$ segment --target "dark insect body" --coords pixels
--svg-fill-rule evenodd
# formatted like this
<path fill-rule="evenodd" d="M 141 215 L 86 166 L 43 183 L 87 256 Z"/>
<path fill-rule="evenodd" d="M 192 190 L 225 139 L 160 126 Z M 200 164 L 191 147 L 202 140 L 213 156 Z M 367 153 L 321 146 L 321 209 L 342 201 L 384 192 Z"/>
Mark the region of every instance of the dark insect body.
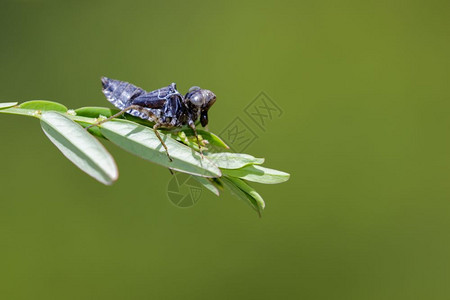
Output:
<path fill-rule="evenodd" d="M 88 127 L 97 126 L 103 123 L 126 113 L 156 123 L 153 127 L 155 133 L 166 150 L 169 159 L 171 159 L 166 146 L 159 134 L 157 129 L 162 127 L 166 128 L 181 127 L 186 125 L 192 128 L 198 140 L 195 124 L 196 120 L 200 118 L 201 125 L 204 127 L 208 124 L 208 111 L 215 102 L 217 98 L 213 92 L 197 87 L 191 87 L 188 93 L 184 96 L 177 91 L 175 82 L 165 87 L 149 92 L 127 82 L 102 77 L 103 92 L 109 102 L 122 111 L 108 118 Z"/>

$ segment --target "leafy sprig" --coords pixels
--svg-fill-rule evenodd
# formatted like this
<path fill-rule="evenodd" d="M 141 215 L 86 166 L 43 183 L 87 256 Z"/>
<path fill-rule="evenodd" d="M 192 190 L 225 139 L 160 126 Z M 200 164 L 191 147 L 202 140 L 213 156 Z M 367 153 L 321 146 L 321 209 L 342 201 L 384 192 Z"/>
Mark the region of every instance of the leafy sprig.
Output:
<path fill-rule="evenodd" d="M 207 189 L 219 197 L 222 189 L 227 189 L 251 206 L 260 216 L 265 206 L 264 200 L 246 181 L 268 184 L 274 184 L 288 181 L 290 174 L 283 172 L 263 167 L 264 159 L 245 154 L 228 152 L 229 147 L 215 134 L 197 128 L 197 131 L 204 156 L 199 153 L 199 145 L 192 129 L 186 127 L 160 131 L 161 136 L 168 148 L 173 161 L 169 160 L 163 147 L 152 129 L 153 123 L 129 115 L 125 115 L 86 130 L 84 128 L 112 115 L 119 110 L 100 107 L 84 107 L 72 110 L 59 103 L 42 100 L 34 100 L 20 104 L 16 102 L 0 103 L 0 113 L 14 114 L 34 117 L 40 119 L 41 126 L 45 134 L 56 147 L 71 161 L 83 171 L 103 184 L 109 185 L 118 179 L 118 169 L 113 157 L 95 137 L 106 139 L 133 154 L 142 158 L 173 170 L 189 174 Z"/>

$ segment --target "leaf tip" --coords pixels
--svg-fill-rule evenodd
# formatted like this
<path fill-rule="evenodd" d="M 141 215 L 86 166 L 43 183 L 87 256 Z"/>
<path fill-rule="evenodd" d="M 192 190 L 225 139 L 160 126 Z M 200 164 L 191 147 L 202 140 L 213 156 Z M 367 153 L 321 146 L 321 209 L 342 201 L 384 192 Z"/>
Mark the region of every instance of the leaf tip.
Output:
<path fill-rule="evenodd" d="M 0 109 L 3 109 L 13 107 L 18 105 L 18 102 L 6 102 L 4 103 L 0 103 Z"/>

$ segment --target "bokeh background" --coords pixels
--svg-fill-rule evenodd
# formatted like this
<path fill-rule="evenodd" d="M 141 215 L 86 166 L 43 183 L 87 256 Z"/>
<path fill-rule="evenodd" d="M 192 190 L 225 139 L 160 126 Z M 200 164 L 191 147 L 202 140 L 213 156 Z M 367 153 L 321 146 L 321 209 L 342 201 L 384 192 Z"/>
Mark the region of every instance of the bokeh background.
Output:
<path fill-rule="evenodd" d="M 0 114 L 1 145 L 0 256 L 0 298 L 6 299 L 442 299 L 450 298 L 450 136 L 449 101 L 450 5 L 448 1 L 284 1 L 52 1 L 2 1 L 0 5 L 0 102 L 45 99 L 58 101 L 71 108 L 109 105 L 100 91 L 100 75 L 132 82 L 150 91 L 176 81 L 181 92 L 196 84 L 215 91 L 219 99 L 210 112 L 210 130 L 219 133 L 238 115 L 259 137 L 244 151 L 266 159 L 266 166 L 290 172 L 291 180 L 280 185 L 254 185 L 268 203 L 261 220 L 246 204 L 226 193 L 219 198 L 204 191 L 198 204 L 186 210 L 175 207 L 167 198 L 167 185 L 172 175 L 164 168 L 141 160 L 106 142 L 120 169 L 120 178 L 113 186 L 105 187 L 78 170 L 45 138 L 36 119 Z M 244 108 L 263 90 L 284 112 L 270 122 L 263 132 L 244 114 Z"/>

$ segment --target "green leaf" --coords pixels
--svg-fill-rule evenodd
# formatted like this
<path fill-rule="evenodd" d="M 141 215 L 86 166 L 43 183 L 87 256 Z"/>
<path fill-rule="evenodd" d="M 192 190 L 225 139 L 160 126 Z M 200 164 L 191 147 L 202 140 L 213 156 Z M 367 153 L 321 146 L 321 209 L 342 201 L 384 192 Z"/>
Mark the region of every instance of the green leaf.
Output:
<path fill-rule="evenodd" d="M 92 123 L 88 123 L 80 121 L 76 121 L 84 127 L 86 127 L 95 123 L 96 121 L 95 119 L 100 117 L 101 116 L 108 118 L 109 117 L 119 112 L 119 110 L 118 109 L 114 109 L 102 107 L 84 107 L 74 110 L 76 114 L 77 118 L 82 117 L 94 119 Z M 89 133 L 93 135 L 102 138 L 106 139 L 105 138 L 101 133 L 100 128 L 96 126 L 95 126 L 88 129 Z"/>
<path fill-rule="evenodd" d="M 100 116 L 109 117 L 119 112 L 119 110 L 118 109 L 114 109 L 102 107 L 84 107 L 76 109 L 75 110 L 76 115 L 81 116 L 92 118 L 97 118 Z"/>
<path fill-rule="evenodd" d="M 18 104 L 18 102 L 6 102 L 4 103 L 0 103 L 0 109 L 8 108 L 14 106 Z"/>
<path fill-rule="evenodd" d="M 0 113 L 13 114 L 17 115 L 30 116 L 40 118 L 40 112 L 36 110 L 28 109 L 23 109 L 16 107 L 8 107 L 10 108 L 0 109 Z"/>
<path fill-rule="evenodd" d="M 97 123 L 98 119 L 97 118 L 89 117 L 78 115 L 75 112 L 75 115 L 69 114 L 68 113 L 67 117 L 84 127 L 88 127 L 89 126 Z M 88 128 L 88 132 L 95 136 L 105 139 L 107 138 L 103 136 L 100 131 L 100 127 L 95 126 Z"/>
<path fill-rule="evenodd" d="M 250 181 L 267 184 L 276 184 L 284 182 L 288 180 L 290 176 L 290 174 L 280 171 L 263 167 L 256 165 L 249 165 L 239 169 L 223 169 L 221 173 L 234 177 L 238 177 Z"/>
<path fill-rule="evenodd" d="M 221 139 L 218 136 L 211 132 L 206 131 L 201 129 L 197 129 L 197 133 L 202 136 L 203 139 L 208 141 L 210 145 L 213 145 L 222 148 L 229 149 L 229 146 Z"/>
<path fill-rule="evenodd" d="M 107 138 L 103 136 L 99 127 L 95 126 L 93 127 L 89 127 L 91 128 L 87 129 L 88 132 L 93 135 L 100 138 L 106 139 Z M 94 123 L 87 123 L 80 121 L 75 121 L 83 127 L 87 127 L 93 124 Z"/>
<path fill-rule="evenodd" d="M 256 158 L 250 155 L 246 154 L 226 152 L 219 153 L 215 153 L 209 154 L 206 156 L 215 163 L 219 168 L 228 169 L 238 169 L 243 167 L 247 165 L 256 164 L 261 164 L 264 162 L 264 158 Z"/>
<path fill-rule="evenodd" d="M 173 160 L 172 162 L 168 158 L 164 148 L 155 134 L 153 130 L 147 127 L 123 120 L 114 120 L 100 124 L 101 132 L 107 139 L 126 150 L 142 158 L 172 169 L 189 174 L 206 177 L 221 177 L 221 170 L 207 158 L 201 158 L 200 154 L 173 139 L 168 135 L 160 133 L 161 137 L 165 142 L 168 148 L 169 153 Z"/>
<path fill-rule="evenodd" d="M 205 130 L 196 128 L 197 134 L 201 136 L 203 140 L 207 140 L 208 141 L 210 145 L 216 146 L 222 148 L 229 149 L 229 146 L 221 139 L 216 135 L 215 134 Z M 190 128 L 184 128 L 180 130 L 172 130 L 172 131 L 175 135 L 177 131 L 181 131 L 185 133 L 187 137 L 193 137 L 195 136 L 194 131 Z"/>
<path fill-rule="evenodd" d="M 253 209 L 257 212 L 258 212 L 258 207 L 256 201 L 236 186 L 232 181 L 225 177 L 223 177 L 222 180 L 224 184 L 231 192 L 234 195 L 242 200 Z"/>
<path fill-rule="evenodd" d="M 65 106 L 59 103 L 50 101 L 42 100 L 34 100 L 32 101 L 28 101 L 23 103 L 19 105 L 19 108 L 26 109 L 36 110 L 41 111 L 51 111 L 66 112 L 69 110 Z"/>
<path fill-rule="evenodd" d="M 243 181 L 237 178 L 230 177 L 224 176 L 220 179 L 222 179 L 224 183 L 231 191 L 235 195 L 253 208 L 259 214 L 260 218 L 263 210 L 264 210 L 265 206 L 264 200 L 262 198 L 257 192 Z"/>
<path fill-rule="evenodd" d="M 74 122 L 67 117 L 57 112 L 43 112 L 41 119 L 41 125 L 44 132 L 56 147 L 72 162 L 83 171 L 102 183 L 109 185 L 113 183 L 118 177 L 118 170 L 113 158 L 100 142 L 91 135 L 79 125 Z"/>
<path fill-rule="evenodd" d="M 260 213 L 265 207 L 265 203 L 261 196 L 257 193 L 255 189 L 254 189 L 242 180 L 240 179 L 227 176 L 225 176 L 226 178 L 230 180 L 238 187 L 244 192 L 253 198 L 256 202 Z"/>
<path fill-rule="evenodd" d="M 193 176 L 193 178 L 201 184 L 207 189 L 209 190 L 217 196 L 221 195 L 220 194 L 218 189 L 210 180 L 210 179 L 202 177 L 197 176 Z"/>

